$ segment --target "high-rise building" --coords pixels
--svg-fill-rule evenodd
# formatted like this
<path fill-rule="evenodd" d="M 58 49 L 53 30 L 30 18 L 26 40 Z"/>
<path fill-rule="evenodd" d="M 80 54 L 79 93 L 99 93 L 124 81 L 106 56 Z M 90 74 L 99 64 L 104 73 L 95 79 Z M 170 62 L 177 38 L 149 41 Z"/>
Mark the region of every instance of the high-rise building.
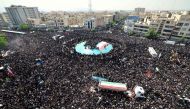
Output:
<path fill-rule="evenodd" d="M 19 6 L 11 5 L 13 6 L 7 7 L 5 8 L 9 16 L 10 20 L 11 20 L 13 25 L 16 26 L 17 26 L 23 23 L 27 23 L 27 19 L 30 18 L 36 19 L 40 19 L 40 14 L 37 7 L 33 7 Z"/>
<path fill-rule="evenodd" d="M 145 12 L 145 8 L 135 8 L 135 12 L 138 13 L 144 13 Z"/>

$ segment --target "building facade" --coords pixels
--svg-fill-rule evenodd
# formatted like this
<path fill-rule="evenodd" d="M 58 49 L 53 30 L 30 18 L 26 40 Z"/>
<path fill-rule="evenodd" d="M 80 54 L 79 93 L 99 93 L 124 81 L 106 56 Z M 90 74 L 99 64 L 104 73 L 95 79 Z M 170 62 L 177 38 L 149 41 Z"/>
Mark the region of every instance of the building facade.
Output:
<path fill-rule="evenodd" d="M 176 36 L 180 37 L 184 36 L 185 37 L 190 38 L 190 11 L 185 11 L 183 14 L 179 15 L 174 15 L 175 19 L 176 17 L 176 22 L 177 22 L 173 30 L 172 35 L 172 36 Z"/>
<path fill-rule="evenodd" d="M 145 8 L 135 8 L 135 13 L 145 13 Z"/>
<path fill-rule="evenodd" d="M 48 28 L 53 29 L 63 29 L 64 27 L 64 19 L 62 18 L 54 18 L 54 19 L 46 21 L 46 24 Z"/>
<path fill-rule="evenodd" d="M 94 29 L 96 26 L 96 22 L 95 24 L 96 20 L 95 18 L 91 18 L 87 19 L 84 23 L 84 27 L 88 29 Z"/>
<path fill-rule="evenodd" d="M 27 20 L 27 24 L 31 27 L 36 27 L 41 24 L 41 19 L 37 19 L 29 18 Z"/>
<path fill-rule="evenodd" d="M 2 13 L 1 12 L 0 17 L 2 24 L 3 27 L 12 27 L 12 23 L 7 13 L 3 12 L 5 13 Z"/>
<path fill-rule="evenodd" d="M 125 27 L 129 27 L 130 24 L 130 28 L 125 28 L 125 29 L 129 29 L 137 33 L 147 33 L 150 28 L 156 29 L 155 30 L 160 36 L 168 38 L 171 37 L 182 37 L 190 38 L 190 13 L 189 11 L 185 11 L 184 13 L 173 14 L 166 12 L 157 13 L 153 14 L 150 16 L 145 16 L 137 21 L 136 23 L 132 23 L 128 21 L 125 26 Z M 126 30 L 127 33 L 128 30 Z"/>
<path fill-rule="evenodd" d="M 24 23 L 27 23 L 27 19 L 30 18 L 36 19 L 40 19 L 40 14 L 37 7 L 29 7 L 21 6 L 17 6 L 11 5 L 13 6 L 7 7 L 5 8 L 11 21 L 13 25 L 13 26 L 17 26 Z"/>

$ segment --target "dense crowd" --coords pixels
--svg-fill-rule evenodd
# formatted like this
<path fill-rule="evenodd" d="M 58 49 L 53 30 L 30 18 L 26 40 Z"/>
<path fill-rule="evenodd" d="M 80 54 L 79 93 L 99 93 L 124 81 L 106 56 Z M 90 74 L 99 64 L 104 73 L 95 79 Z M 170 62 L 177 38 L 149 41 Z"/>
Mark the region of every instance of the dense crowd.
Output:
<path fill-rule="evenodd" d="M 9 46 L 3 50 L 10 50 L 15 52 L 1 60 L 1 65 L 5 64 L 9 64 L 15 76 L 11 77 L 0 78 L 0 108 L 9 109 L 66 109 L 107 108 L 145 109 L 178 109 L 183 108 L 185 109 L 190 108 L 189 102 L 179 98 L 182 97 L 190 97 L 190 88 L 189 84 L 190 78 L 190 46 L 165 45 L 163 41 L 146 39 L 137 37 L 130 37 L 123 33 L 117 33 L 93 32 L 82 30 L 60 33 L 48 32 L 39 32 L 29 33 L 23 36 L 16 36 L 13 34 L 8 34 L 9 42 Z M 131 89 L 136 85 L 142 86 L 145 90 L 145 99 L 128 99 L 124 93 L 102 90 L 97 89 L 98 83 L 91 79 L 92 75 L 103 77 L 113 82 L 127 83 L 127 87 Z M 87 41 L 89 45 L 93 46 L 98 43 L 96 42 L 105 41 L 112 44 L 114 48 L 110 53 L 96 56 L 91 56 L 81 55 L 74 50 L 74 46 L 81 41 Z M 180 63 L 171 62 L 170 58 L 172 50 L 176 51 L 179 56 Z M 148 51 L 148 47 L 153 47 L 160 54 L 160 58 L 153 58 Z M 52 36 L 57 34 L 64 35 L 65 37 L 61 39 L 53 40 Z M 144 74 L 148 68 L 153 75 L 149 78 Z M 36 65 L 36 59 L 43 61 L 41 64 Z M 155 72 L 155 68 L 160 69 Z M 94 91 L 90 90 L 93 88 Z"/>

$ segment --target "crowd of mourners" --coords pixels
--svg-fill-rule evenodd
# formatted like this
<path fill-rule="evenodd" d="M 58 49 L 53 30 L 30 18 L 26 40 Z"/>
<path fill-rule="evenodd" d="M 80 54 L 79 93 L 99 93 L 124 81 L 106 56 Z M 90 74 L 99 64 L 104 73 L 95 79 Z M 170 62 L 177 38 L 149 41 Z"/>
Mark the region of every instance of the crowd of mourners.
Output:
<path fill-rule="evenodd" d="M 14 52 L 3 58 L 0 61 L 1 66 L 8 64 L 14 74 L 14 76 L 5 75 L 0 77 L 0 108 L 7 109 L 68 109 L 111 108 L 116 109 L 120 108 L 131 109 L 186 109 L 190 108 L 190 103 L 187 98 L 190 98 L 190 46 L 168 45 L 159 40 L 152 40 L 139 37 L 130 37 L 123 33 L 118 33 L 92 32 L 84 30 L 79 30 L 75 31 L 69 31 L 61 33 L 51 32 L 34 32 L 23 35 L 7 34 L 9 41 L 9 46 L 3 49 L 5 51 L 9 50 Z M 131 89 L 137 85 L 142 86 L 145 91 L 144 99 L 134 99 L 128 98 L 124 93 L 98 89 L 98 83 L 91 79 L 92 75 L 98 76 L 107 79 L 112 82 L 126 83 L 128 88 Z M 74 50 L 75 45 L 83 41 L 88 41 L 86 43 L 92 47 L 100 41 L 105 41 L 113 45 L 113 49 L 110 53 L 94 56 L 81 55 Z M 153 58 L 148 51 L 148 47 L 153 47 L 160 57 Z M 52 37 L 58 34 L 65 37 L 54 40 Z"/>

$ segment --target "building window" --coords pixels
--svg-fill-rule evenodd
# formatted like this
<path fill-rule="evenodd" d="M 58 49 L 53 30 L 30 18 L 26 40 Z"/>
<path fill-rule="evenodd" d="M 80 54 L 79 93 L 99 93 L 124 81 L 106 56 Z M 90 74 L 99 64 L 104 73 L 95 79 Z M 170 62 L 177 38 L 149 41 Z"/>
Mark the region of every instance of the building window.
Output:
<path fill-rule="evenodd" d="M 189 26 L 189 23 L 185 23 L 184 26 Z"/>
<path fill-rule="evenodd" d="M 180 35 L 184 35 L 184 33 L 182 32 L 180 32 Z"/>
<path fill-rule="evenodd" d="M 186 31 L 187 29 L 186 28 L 182 28 L 182 31 Z"/>
<path fill-rule="evenodd" d="M 190 36 L 190 33 L 187 33 L 186 36 Z"/>
<path fill-rule="evenodd" d="M 173 30 L 164 30 L 164 32 L 171 32 Z"/>
<path fill-rule="evenodd" d="M 190 18 L 187 18 L 186 21 L 190 21 Z"/>
<path fill-rule="evenodd" d="M 173 28 L 173 26 L 165 26 L 165 28 Z"/>
<path fill-rule="evenodd" d="M 182 23 L 178 23 L 177 26 L 182 26 L 184 24 Z"/>
<path fill-rule="evenodd" d="M 171 23 L 169 22 L 171 21 L 166 21 L 167 24 Z"/>

